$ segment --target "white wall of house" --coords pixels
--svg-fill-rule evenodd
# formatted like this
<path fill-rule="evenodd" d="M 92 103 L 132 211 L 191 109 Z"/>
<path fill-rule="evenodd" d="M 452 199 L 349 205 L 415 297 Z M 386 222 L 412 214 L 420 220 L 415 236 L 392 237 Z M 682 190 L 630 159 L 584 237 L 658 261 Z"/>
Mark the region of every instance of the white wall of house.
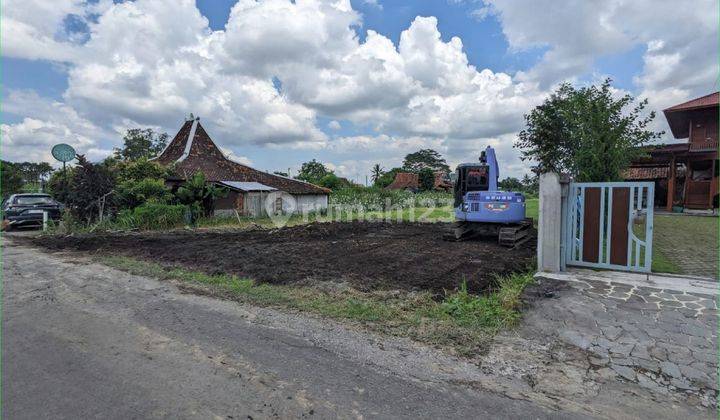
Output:
<path fill-rule="evenodd" d="M 309 212 L 325 210 L 328 208 L 328 195 L 312 194 L 297 194 L 292 196 L 296 199 L 297 205 L 297 212 L 301 213 L 304 212 Z"/>

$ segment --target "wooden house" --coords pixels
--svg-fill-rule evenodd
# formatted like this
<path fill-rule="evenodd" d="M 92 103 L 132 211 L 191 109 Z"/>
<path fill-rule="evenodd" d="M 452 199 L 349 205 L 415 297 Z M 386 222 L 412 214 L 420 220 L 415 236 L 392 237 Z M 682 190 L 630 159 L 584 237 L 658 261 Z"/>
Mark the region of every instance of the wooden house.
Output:
<path fill-rule="evenodd" d="M 260 216 L 267 213 L 268 206 L 274 212 L 290 212 L 319 211 L 327 209 L 330 190 L 313 184 L 257 170 L 228 158 L 216 145 L 200 123 L 199 118 L 193 118 L 186 121 L 173 139 L 155 160 L 161 164 L 171 166 L 175 175 L 167 180 L 170 186 L 178 186 L 191 176 L 200 171 L 206 176 L 206 180 L 226 188 L 229 192 L 227 196 L 215 200 L 215 214 L 233 214 L 236 210 L 240 215 Z M 274 202 L 267 206 L 268 197 L 275 197 Z M 288 197 L 292 197 L 293 203 L 289 203 Z M 287 194 L 272 194 L 282 192 Z"/>
<path fill-rule="evenodd" d="M 655 181 L 656 185 L 655 205 L 664 207 L 670 212 L 674 206 L 688 209 L 709 210 L 718 208 L 718 144 L 719 93 L 715 92 L 668 108 L 663 111 L 674 138 L 687 140 L 686 142 L 653 146 L 647 149 L 648 157 L 633 161 L 625 175 L 625 179 Z"/>

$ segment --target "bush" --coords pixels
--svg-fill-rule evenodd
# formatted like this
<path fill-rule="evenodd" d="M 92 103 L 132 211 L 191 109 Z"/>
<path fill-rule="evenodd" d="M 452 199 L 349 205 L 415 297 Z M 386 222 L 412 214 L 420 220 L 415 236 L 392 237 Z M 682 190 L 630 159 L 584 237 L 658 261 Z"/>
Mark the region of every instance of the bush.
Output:
<path fill-rule="evenodd" d="M 144 178 L 146 179 L 135 180 L 131 179 L 122 181 L 115 187 L 116 197 L 119 204 L 122 208 L 130 209 L 149 202 L 164 204 L 172 200 L 173 196 L 170 191 L 165 185 L 165 181 L 162 179 Z"/>
<path fill-rule="evenodd" d="M 434 207 L 443 207 L 452 202 L 452 194 L 441 192 L 430 191 L 416 194 L 408 191 L 400 190 L 388 190 L 376 187 L 351 187 L 332 192 L 329 203 L 333 206 L 346 206 L 365 211 L 383 211 L 393 208 Z"/>
<path fill-rule="evenodd" d="M 124 210 L 120 212 L 115 223 L 118 227 L 128 229 L 133 228 L 137 228 L 145 230 L 164 229 L 179 227 L 185 225 L 185 214 L 188 206 L 180 205 L 172 205 L 150 202 L 139 206 L 131 210 Z"/>

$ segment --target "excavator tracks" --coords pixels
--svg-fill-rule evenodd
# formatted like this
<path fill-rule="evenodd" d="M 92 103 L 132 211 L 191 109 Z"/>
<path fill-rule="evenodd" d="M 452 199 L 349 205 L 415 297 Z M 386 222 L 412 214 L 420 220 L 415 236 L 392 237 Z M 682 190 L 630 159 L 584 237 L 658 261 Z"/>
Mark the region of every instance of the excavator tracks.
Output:
<path fill-rule="evenodd" d="M 491 223 L 465 222 L 455 222 L 443 236 L 443 239 L 449 241 L 462 241 L 481 236 L 496 236 L 500 245 L 505 247 L 514 248 L 523 244 L 535 237 L 535 232 L 532 219 L 528 218 L 521 222 L 516 224 L 506 225 Z"/>

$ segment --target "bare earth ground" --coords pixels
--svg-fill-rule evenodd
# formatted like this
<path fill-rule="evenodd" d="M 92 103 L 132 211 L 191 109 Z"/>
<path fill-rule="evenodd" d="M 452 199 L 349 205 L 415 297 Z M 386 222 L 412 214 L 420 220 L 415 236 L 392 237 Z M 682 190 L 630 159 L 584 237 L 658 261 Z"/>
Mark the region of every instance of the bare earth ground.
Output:
<path fill-rule="evenodd" d="M 471 291 L 485 290 L 495 275 L 526 270 L 536 253 L 530 243 L 519 249 L 510 249 L 499 246 L 495 240 L 456 242 L 447 242 L 442 239 L 446 224 L 379 223 L 354 222 L 350 223 L 319 223 L 272 230 L 257 230 L 210 232 L 177 231 L 169 233 L 95 234 L 37 239 L 34 243 L 52 249 L 75 250 L 126 255 L 213 274 L 222 273 L 233 274 L 258 281 L 279 284 L 318 281 L 346 282 L 360 290 L 389 289 L 428 290 L 441 294 L 445 290 L 455 290 L 464 279 Z"/>
<path fill-rule="evenodd" d="M 460 359 L 407 340 L 368 334 L 357 325 L 345 325 L 300 314 L 276 311 L 190 294 L 201 291 L 167 282 L 131 275 L 83 260 L 75 253 L 48 254 L 15 244 L 4 249 L 3 378 L 3 412 L 8 418 L 77 417 L 163 417 L 200 418 L 232 416 L 236 418 L 297 417 L 517 418 L 574 417 L 619 418 L 714 418 L 717 389 L 717 315 L 712 297 L 674 294 L 670 291 L 625 289 L 622 285 L 541 283 L 528 290 L 525 317 L 520 328 L 497 335 L 489 353 L 474 359 Z"/>

